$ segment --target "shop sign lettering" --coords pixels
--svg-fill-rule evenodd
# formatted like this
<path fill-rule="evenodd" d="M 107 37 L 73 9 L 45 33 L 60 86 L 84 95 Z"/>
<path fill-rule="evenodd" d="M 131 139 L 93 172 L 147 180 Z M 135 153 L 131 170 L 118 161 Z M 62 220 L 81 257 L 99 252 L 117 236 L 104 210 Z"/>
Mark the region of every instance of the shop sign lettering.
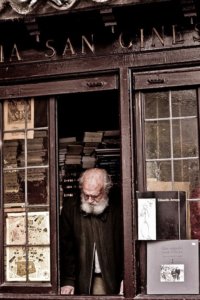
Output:
<path fill-rule="evenodd" d="M 56 47 L 56 41 L 52 39 L 49 39 L 43 42 L 44 46 L 42 52 L 42 56 L 46 59 L 66 58 L 77 57 L 83 55 L 94 55 L 112 53 L 113 51 L 117 51 L 117 53 L 142 51 L 160 49 L 167 49 L 179 47 L 196 46 L 200 46 L 200 24 L 196 24 L 189 30 L 184 31 L 179 29 L 180 27 L 176 25 L 172 25 L 167 29 L 163 26 L 158 28 L 154 27 L 151 28 L 148 33 L 145 29 L 141 28 L 136 32 L 131 33 L 122 32 L 117 35 L 113 32 L 114 38 L 107 46 L 105 51 L 101 49 L 101 44 L 98 43 L 98 37 L 94 34 L 84 35 L 80 35 L 79 40 L 79 47 L 77 47 L 77 43 L 74 44 L 73 37 L 67 37 L 64 43 L 60 52 Z M 25 51 L 21 51 L 20 45 L 16 42 L 14 42 L 9 52 L 3 43 L 0 46 L 0 63 L 19 61 L 27 60 Z M 40 43 L 40 36 L 36 35 L 35 38 L 35 43 Z"/>

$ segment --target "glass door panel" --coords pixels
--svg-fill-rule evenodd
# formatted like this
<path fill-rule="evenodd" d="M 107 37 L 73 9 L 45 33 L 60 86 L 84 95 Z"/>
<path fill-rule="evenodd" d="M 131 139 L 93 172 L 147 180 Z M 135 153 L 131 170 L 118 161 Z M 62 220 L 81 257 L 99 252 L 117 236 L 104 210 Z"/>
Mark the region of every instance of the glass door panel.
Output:
<path fill-rule="evenodd" d="M 3 104 L 3 196 L 4 222 L 4 279 L 8 282 L 46 282 L 51 280 L 50 249 L 50 213 L 49 190 L 49 172 L 48 113 L 48 107 L 46 98 L 28 98 L 26 99 L 19 99 L 5 100 Z"/>

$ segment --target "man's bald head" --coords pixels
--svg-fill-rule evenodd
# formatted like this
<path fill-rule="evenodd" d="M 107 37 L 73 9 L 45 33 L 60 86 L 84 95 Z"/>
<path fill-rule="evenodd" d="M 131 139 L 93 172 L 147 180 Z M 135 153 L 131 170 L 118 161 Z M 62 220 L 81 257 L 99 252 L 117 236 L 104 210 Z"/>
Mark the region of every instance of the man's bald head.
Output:
<path fill-rule="evenodd" d="M 79 181 L 79 185 L 81 189 L 85 189 L 83 188 L 87 187 L 90 189 L 103 189 L 104 191 L 104 192 L 108 193 L 112 185 L 112 182 L 110 177 L 105 169 L 95 168 L 90 168 L 92 169 L 88 169 L 84 172 L 82 174 L 80 177 Z"/>

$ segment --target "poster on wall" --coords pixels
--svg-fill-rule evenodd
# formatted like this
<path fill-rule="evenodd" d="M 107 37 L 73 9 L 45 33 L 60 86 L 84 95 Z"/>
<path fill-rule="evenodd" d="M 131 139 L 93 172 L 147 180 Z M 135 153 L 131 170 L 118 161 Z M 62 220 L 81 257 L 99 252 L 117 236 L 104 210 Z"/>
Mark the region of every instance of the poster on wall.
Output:
<path fill-rule="evenodd" d="M 6 253 L 6 280 L 9 281 L 50 281 L 50 247 L 32 247 L 28 248 L 17 246 L 14 247 L 8 247 Z"/>
<path fill-rule="evenodd" d="M 13 213 L 8 213 L 6 217 L 6 255 L 5 259 L 6 269 L 6 280 L 9 281 L 50 281 L 50 245 L 49 247 L 50 240 L 49 215 L 49 211 L 41 211 L 43 212 Z"/>
<path fill-rule="evenodd" d="M 33 139 L 34 135 L 34 131 L 32 130 L 28 130 L 29 129 L 34 128 L 34 98 L 26 100 L 27 99 L 14 99 L 6 100 L 4 103 L 4 131 L 11 131 L 9 132 L 4 132 L 4 140 L 23 139 L 25 138 L 25 130 L 27 130 L 27 138 L 29 139 Z"/>
<path fill-rule="evenodd" d="M 6 241 L 7 245 L 23 245 L 27 243 L 30 245 L 48 245 L 50 242 L 49 216 L 49 212 L 30 212 L 26 215 L 25 213 L 8 213 L 6 219 Z M 28 228 L 28 232 L 26 231 L 26 227 Z M 26 238 L 28 241 L 26 242 Z M 26 225 L 27 222 L 27 227 Z"/>

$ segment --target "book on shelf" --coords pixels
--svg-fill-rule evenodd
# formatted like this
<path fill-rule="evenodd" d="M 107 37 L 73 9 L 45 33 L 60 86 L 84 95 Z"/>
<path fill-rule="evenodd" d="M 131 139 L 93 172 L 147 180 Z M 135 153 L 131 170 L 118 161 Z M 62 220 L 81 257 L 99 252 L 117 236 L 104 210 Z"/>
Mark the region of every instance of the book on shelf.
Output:
<path fill-rule="evenodd" d="M 109 130 L 107 131 L 85 131 L 81 137 L 64 137 L 59 139 L 59 180 L 62 187 L 62 192 L 60 196 L 64 198 L 59 202 L 63 203 L 74 196 L 78 189 L 76 183 L 82 171 L 89 168 L 96 167 L 105 168 L 111 176 L 114 183 L 120 180 L 118 179 L 120 172 L 120 161 L 119 134 L 119 130 Z M 103 139 L 108 139 L 108 143 L 103 141 Z M 108 144 L 110 140 L 112 144 Z M 74 184 L 71 183 L 74 181 Z"/>
<path fill-rule="evenodd" d="M 86 143 L 100 143 L 102 141 L 103 133 L 102 131 L 98 131 L 97 133 L 97 131 L 91 132 L 86 131 L 85 133 L 84 131 L 83 142 Z"/>
<path fill-rule="evenodd" d="M 70 143 L 76 143 L 77 140 L 75 136 L 71 136 L 73 137 L 67 137 L 59 138 L 59 146 L 61 146 L 66 145 Z"/>
<path fill-rule="evenodd" d="M 83 149 L 83 145 L 81 144 L 68 144 L 67 147 L 67 154 L 65 155 L 79 155 L 81 154 Z"/>
<path fill-rule="evenodd" d="M 120 147 L 120 131 L 118 130 L 107 130 L 106 132 L 105 130 L 103 135 L 102 142 L 102 146 L 104 146 L 106 148 L 115 148 Z"/>
<path fill-rule="evenodd" d="M 147 294 L 199 294 L 199 240 L 168 240 L 163 241 L 147 241 Z"/>
<path fill-rule="evenodd" d="M 84 155 L 86 156 L 82 156 L 82 165 L 83 169 L 86 169 L 95 167 L 96 158 L 93 156 L 88 156 Z"/>
<path fill-rule="evenodd" d="M 96 150 L 95 148 L 96 155 L 99 156 L 120 156 L 120 148 L 97 148 Z"/>
<path fill-rule="evenodd" d="M 120 130 L 106 130 L 105 132 L 104 130 L 103 137 L 120 137 Z"/>

